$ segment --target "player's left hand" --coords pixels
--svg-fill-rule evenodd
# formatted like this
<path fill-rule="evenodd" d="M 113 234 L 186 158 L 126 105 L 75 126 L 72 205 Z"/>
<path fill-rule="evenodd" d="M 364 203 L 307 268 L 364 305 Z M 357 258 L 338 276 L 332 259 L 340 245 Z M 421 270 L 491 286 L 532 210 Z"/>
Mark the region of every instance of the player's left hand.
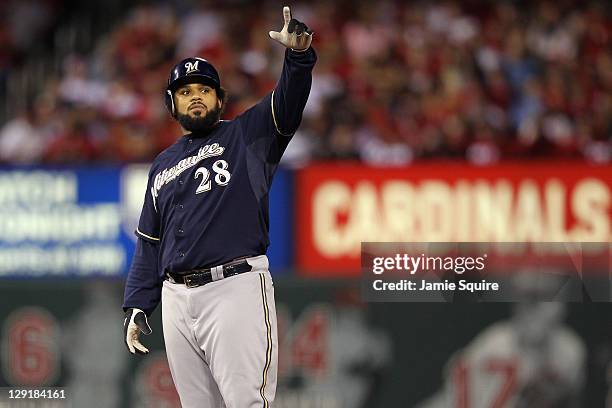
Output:
<path fill-rule="evenodd" d="M 296 51 L 304 51 L 308 49 L 312 41 L 313 32 L 303 23 L 291 17 L 291 12 L 289 6 L 283 7 L 284 25 L 280 32 L 272 31 L 269 32 L 269 36 L 283 45 Z"/>
<path fill-rule="evenodd" d="M 152 331 L 148 323 L 146 314 L 141 309 L 135 308 L 130 308 L 125 312 L 124 327 L 125 342 L 131 354 L 146 354 L 150 351 L 139 341 L 139 333 L 141 332 L 148 336 Z"/>

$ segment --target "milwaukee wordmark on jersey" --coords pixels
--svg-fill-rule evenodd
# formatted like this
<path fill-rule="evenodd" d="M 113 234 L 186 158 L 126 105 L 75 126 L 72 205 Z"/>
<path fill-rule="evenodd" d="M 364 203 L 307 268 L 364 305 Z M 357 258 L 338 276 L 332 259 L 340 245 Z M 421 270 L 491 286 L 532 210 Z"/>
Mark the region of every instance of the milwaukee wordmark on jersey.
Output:
<path fill-rule="evenodd" d="M 194 166 L 204 159 L 223 154 L 225 149 L 217 143 L 212 143 L 214 144 L 204 146 L 199 149 L 197 155 L 190 156 L 180 161 L 175 165 L 160 172 L 155 175 L 153 186 L 152 186 L 150 191 L 154 206 L 157 211 L 156 204 L 159 191 L 166 184 L 174 180 L 186 170 Z"/>

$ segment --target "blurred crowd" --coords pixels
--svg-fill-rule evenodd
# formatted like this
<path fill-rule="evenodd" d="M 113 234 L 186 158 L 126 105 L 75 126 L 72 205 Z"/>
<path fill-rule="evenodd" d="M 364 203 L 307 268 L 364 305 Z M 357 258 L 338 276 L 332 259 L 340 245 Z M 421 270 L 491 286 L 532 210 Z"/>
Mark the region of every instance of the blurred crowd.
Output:
<path fill-rule="evenodd" d="M 608 163 L 612 157 L 612 20 L 607 1 L 482 2 L 478 1 L 341 1 L 317 0 L 292 4 L 292 13 L 315 32 L 314 46 L 319 57 L 302 125 L 285 156 L 286 165 L 299 166 L 316 159 L 355 159 L 375 165 L 402 165 L 431 158 L 454 158 L 485 165 L 503 159 L 532 158 L 579 158 L 595 163 Z M 0 163 L 72 163 L 149 161 L 181 135 L 178 127 L 165 110 L 162 97 L 169 69 L 182 57 L 199 55 L 214 63 L 230 96 L 224 118 L 234 117 L 272 89 L 281 71 L 284 48 L 268 38 L 268 30 L 280 30 L 283 21 L 280 3 L 240 1 L 202 2 L 187 6 L 185 2 L 159 3 L 127 9 L 123 18 L 97 39 L 88 53 L 72 53 L 64 58 L 60 72 L 49 74 L 45 85 L 29 98 L 26 108 L 1 125 L 0 134 Z M 0 28 L 0 76 L 18 68 L 19 62 L 7 63 L 24 41 L 10 31 L 24 31 L 24 24 Z M 19 19 L 14 21 L 39 21 L 29 36 L 50 32 L 40 29 L 54 20 Z M 36 16 L 36 5 L 45 6 L 49 1 L 27 0 L 31 16 Z"/>

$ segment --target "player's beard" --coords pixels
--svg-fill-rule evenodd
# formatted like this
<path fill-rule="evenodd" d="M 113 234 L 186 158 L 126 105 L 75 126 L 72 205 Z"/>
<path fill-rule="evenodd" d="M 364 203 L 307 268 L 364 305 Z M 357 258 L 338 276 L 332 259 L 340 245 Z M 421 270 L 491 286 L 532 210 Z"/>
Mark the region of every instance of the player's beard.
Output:
<path fill-rule="evenodd" d="M 214 109 L 208 110 L 204 116 L 191 116 L 187 114 L 177 114 L 177 120 L 182 127 L 186 130 L 190 132 L 205 132 L 215 127 L 218 122 L 219 122 L 222 111 L 217 105 Z"/>

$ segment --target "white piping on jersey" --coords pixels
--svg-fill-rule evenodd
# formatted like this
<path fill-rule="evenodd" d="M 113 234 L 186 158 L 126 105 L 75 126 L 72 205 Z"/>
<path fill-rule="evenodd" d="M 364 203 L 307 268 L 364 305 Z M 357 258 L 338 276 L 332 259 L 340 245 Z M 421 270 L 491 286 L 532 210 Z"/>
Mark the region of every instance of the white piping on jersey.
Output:
<path fill-rule="evenodd" d="M 275 127 L 277 132 L 283 136 L 290 136 L 294 133 L 286 133 L 286 134 L 281 132 L 277 123 L 277 122 L 274 109 L 274 102 L 273 104 L 274 98 L 274 94 L 275 90 L 272 91 L 271 102 L 271 108 L 273 120 Z"/>
<path fill-rule="evenodd" d="M 137 228 L 136 229 L 137 234 L 142 235 L 144 237 L 148 238 L 152 240 L 159 241 L 160 239 L 161 238 L 156 238 L 146 234 L 142 232 Z"/>
<path fill-rule="evenodd" d="M 156 203 L 156 199 L 162 187 L 178 177 L 184 171 L 194 166 L 201 161 L 207 158 L 223 154 L 225 148 L 216 143 L 203 146 L 198 151 L 198 155 L 190 156 L 181 160 L 175 165 L 156 174 L 153 185 L 150 190 L 152 197 L 155 211 L 157 211 Z"/>

